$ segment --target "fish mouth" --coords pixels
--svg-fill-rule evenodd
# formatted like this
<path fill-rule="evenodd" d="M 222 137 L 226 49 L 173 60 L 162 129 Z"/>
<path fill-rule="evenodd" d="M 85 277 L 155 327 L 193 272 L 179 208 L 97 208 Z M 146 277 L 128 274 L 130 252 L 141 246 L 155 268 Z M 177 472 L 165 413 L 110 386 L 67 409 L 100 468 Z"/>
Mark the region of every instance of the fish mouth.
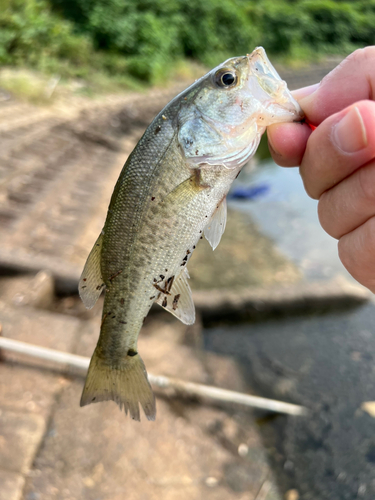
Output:
<path fill-rule="evenodd" d="M 257 47 L 252 53 L 247 55 L 250 69 L 249 78 L 249 83 L 252 91 L 255 96 L 263 105 L 267 114 L 271 116 L 273 123 L 287 121 L 302 121 L 304 118 L 304 114 L 299 104 L 293 97 L 288 88 L 286 83 L 280 76 L 268 58 L 263 47 Z"/>

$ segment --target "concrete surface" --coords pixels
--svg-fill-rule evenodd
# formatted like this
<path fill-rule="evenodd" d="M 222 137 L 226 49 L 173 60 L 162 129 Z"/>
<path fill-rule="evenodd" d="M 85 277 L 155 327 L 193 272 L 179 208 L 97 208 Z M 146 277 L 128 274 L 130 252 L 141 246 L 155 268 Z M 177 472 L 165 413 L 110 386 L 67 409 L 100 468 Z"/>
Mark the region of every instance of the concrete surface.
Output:
<path fill-rule="evenodd" d="M 13 473 L 9 471 L 0 470 L 0 486 L 1 484 L 0 493 L 0 500 L 18 500 L 21 498 L 25 480 L 23 476 L 20 474 Z"/>
<path fill-rule="evenodd" d="M 207 329 L 204 333 L 206 348 L 212 352 L 229 354 L 235 358 L 244 378 L 252 383 L 256 391 L 267 397 L 279 399 L 306 406 L 311 412 L 308 418 L 296 419 L 281 416 L 259 421 L 260 427 L 281 491 L 297 489 L 301 500 L 373 500 L 375 496 L 375 415 L 371 410 L 375 401 L 375 339 L 374 328 L 375 304 L 371 303 L 335 313 L 273 320 L 245 325 Z"/>
<path fill-rule="evenodd" d="M 33 414 L 23 414 L 6 410 L 1 410 L 0 417 L 0 468 L 8 471 L 21 473 L 27 473 L 35 456 L 35 452 L 40 443 L 45 431 L 45 420 L 41 416 Z"/>
<path fill-rule="evenodd" d="M 115 404 L 109 403 L 79 408 L 79 399 L 83 384 L 83 378 L 63 377 L 51 367 L 38 367 L 38 362 L 3 353 L 4 362 L 0 363 L 1 399 L 0 436 L 5 436 L 0 447 L 0 470 L 10 488 L 18 492 L 14 499 L 37 500 L 64 499 L 115 500 L 124 498 L 171 499 L 177 498 L 252 499 L 280 500 L 257 429 L 249 412 L 203 406 L 192 401 L 180 401 L 159 393 L 157 402 L 158 414 L 155 424 L 144 420 L 138 425 L 124 416 Z M 166 314 L 147 321 L 141 334 L 139 349 L 148 369 L 155 373 L 174 376 L 197 382 L 212 383 L 237 390 L 249 390 L 232 362 L 224 356 L 207 355 L 198 347 L 201 343 L 199 325 L 188 328 Z M 90 355 L 96 342 L 100 323 L 99 316 L 89 322 L 26 307 L 13 308 L 2 303 L 0 307 L 0 321 L 5 336 L 35 343 L 64 350 L 70 349 L 82 355 Z M 26 483 L 22 497 L 20 493 L 23 477 Z M 15 479 L 14 472 L 22 474 Z"/>

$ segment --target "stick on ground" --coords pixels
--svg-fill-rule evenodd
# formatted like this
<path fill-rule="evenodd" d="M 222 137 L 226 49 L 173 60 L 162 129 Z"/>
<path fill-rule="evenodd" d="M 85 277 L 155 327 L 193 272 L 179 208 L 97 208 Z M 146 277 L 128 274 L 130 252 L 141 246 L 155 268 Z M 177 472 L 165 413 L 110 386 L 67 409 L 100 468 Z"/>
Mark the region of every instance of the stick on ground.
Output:
<path fill-rule="evenodd" d="M 189 382 L 164 376 L 156 376 L 149 373 L 148 377 L 152 386 L 164 389 L 174 389 L 177 394 L 192 397 L 206 398 L 214 401 L 234 403 L 278 413 L 287 414 L 297 416 L 306 416 L 308 412 L 305 407 L 280 401 L 260 397 L 228 390 L 206 385 Z M 71 367 L 78 369 L 85 375 L 89 365 L 90 359 L 85 357 L 50 349 L 6 338 L 0 336 L 0 349 L 7 350 L 35 358 L 52 362 L 62 365 L 64 372 Z"/>

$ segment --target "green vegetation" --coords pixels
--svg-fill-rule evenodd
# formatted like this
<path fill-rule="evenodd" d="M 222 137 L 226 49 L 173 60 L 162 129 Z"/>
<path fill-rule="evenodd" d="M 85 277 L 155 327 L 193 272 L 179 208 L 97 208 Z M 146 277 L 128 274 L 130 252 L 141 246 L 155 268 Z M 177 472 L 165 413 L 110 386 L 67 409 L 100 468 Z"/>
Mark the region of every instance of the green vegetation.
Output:
<path fill-rule="evenodd" d="M 0 65 L 31 66 L 47 73 L 57 73 L 63 77 L 99 78 L 102 82 L 108 74 L 127 84 L 134 78 L 148 82 L 161 83 L 182 60 L 192 59 L 212 67 L 227 57 L 248 52 L 257 45 L 263 45 L 272 57 L 304 60 L 327 54 L 345 54 L 358 47 L 375 43 L 375 0 L 351 1 L 316 0 L 87 0 L 0 0 Z"/>

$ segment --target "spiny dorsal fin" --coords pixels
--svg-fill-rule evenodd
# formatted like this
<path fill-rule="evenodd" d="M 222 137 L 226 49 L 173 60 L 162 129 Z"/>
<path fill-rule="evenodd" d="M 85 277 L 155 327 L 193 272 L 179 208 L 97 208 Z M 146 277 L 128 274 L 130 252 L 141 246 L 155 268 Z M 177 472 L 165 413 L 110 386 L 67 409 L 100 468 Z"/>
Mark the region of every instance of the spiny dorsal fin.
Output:
<path fill-rule="evenodd" d="M 189 277 L 187 269 L 185 267 L 180 274 L 174 278 L 172 286 L 167 295 L 161 292 L 156 302 L 169 312 L 178 318 L 183 323 L 189 325 L 195 323 L 195 310 L 190 287 L 187 280 Z"/>
<path fill-rule="evenodd" d="M 226 224 L 227 216 L 227 207 L 226 198 L 224 198 L 215 211 L 206 227 L 204 229 L 204 234 L 206 238 L 214 250 L 218 245 L 224 232 Z"/>
<path fill-rule="evenodd" d="M 101 269 L 100 265 L 103 236 L 101 233 L 95 243 L 89 255 L 83 270 L 79 283 L 79 294 L 86 308 L 91 309 L 98 299 L 104 287 L 104 283 L 101 274 Z"/>

